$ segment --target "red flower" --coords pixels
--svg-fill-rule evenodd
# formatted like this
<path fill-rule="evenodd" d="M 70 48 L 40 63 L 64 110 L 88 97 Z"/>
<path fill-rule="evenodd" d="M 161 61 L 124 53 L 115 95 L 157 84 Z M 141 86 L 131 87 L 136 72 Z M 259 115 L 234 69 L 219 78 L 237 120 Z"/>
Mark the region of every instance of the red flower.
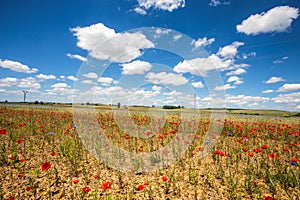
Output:
<path fill-rule="evenodd" d="M 267 149 L 268 148 L 266 144 L 265 143 L 262 147 L 263 149 Z"/>
<path fill-rule="evenodd" d="M 125 139 L 130 139 L 130 135 L 126 133 L 125 135 Z"/>
<path fill-rule="evenodd" d="M 205 149 L 201 147 L 198 148 L 199 151 L 203 151 Z"/>
<path fill-rule="evenodd" d="M 283 151 L 289 151 L 289 148 L 285 147 L 284 146 Z"/>
<path fill-rule="evenodd" d="M 162 176 L 162 179 L 165 183 L 168 179 L 166 176 Z"/>
<path fill-rule="evenodd" d="M 51 166 L 51 163 L 50 162 L 49 162 L 42 163 L 42 167 L 41 165 L 42 171 L 48 170 Z"/>
<path fill-rule="evenodd" d="M 19 144 L 24 140 L 21 139 L 16 140 L 17 143 Z"/>
<path fill-rule="evenodd" d="M 270 155 L 269 153 L 269 157 L 272 158 L 278 159 L 278 155 L 276 154 L 271 153 Z"/>
<path fill-rule="evenodd" d="M 264 200 L 275 200 L 273 197 L 269 196 L 264 196 Z"/>
<path fill-rule="evenodd" d="M 85 187 L 82 189 L 84 193 L 86 193 L 90 192 L 91 189 L 89 187 Z"/>
<path fill-rule="evenodd" d="M 106 190 L 112 187 L 111 186 L 112 183 L 108 181 L 103 183 L 102 184 L 102 189 L 104 190 Z"/>
<path fill-rule="evenodd" d="M 144 183 L 145 186 L 148 186 L 149 184 L 146 180 Z"/>
<path fill-rule="evenodd" d="M 250 157 L 253 157 L 254 155 L 253 151 L 252 153 L 251 151 L 249 154 Z"/>
<path fill-rule="evenodd" d="M 7 134 L 7 132 L 5 128 L 1 128 L 0 131 L 0 135 L 3 134 Z"/>
<path fill-rule="evenodd" d="M 76 184 L 80 181 L 77 179 L 72 181 L 74 182 L 72 183 Z"/>
<path fill-rule="evenodd" d="M 21 127 L 25 124 L 22 123 L 19 123 L 18 126 Z"/>
<path fill-rule="evenodd" d="M 247 152 L 249 150 L 247 148 L 243 148 L 243 152 Z"/>
<path fill-rule="evenodd" d="M 139 185 L 137 189 L 140 191 L 142 191 L 144 189 L 144 185 Z"/>
<path fill-rule="evenodd" d="M 56 155 L 56 152 L 52 152 L 51 155 L 54 156 Z"/>
<path fill-rule="evenodd" d="M 94 175 L 94 179 L 98 179 L 99 177 L 99 175 Z"/>
<path fill-rule="evenodd" d="M 28 187 L 26 187 L 26 191 L 30 191 L 32 187 L 30 186 Z"/>
<path fill-rule="evenodd" d="M 23 174 L 18 174 L 18 177 L 21 178 L 23 177 Z"/>
<path fill-rule="evenodd" d="M 26 160 L 23 158 L 22 158 L 18 161 L 22 163 Z"/>
<path fill-rule="evenodd" d="M 291 158 L 290 161 L 293 162 L 297 162 L 297 159 L 295 158 Z"/>

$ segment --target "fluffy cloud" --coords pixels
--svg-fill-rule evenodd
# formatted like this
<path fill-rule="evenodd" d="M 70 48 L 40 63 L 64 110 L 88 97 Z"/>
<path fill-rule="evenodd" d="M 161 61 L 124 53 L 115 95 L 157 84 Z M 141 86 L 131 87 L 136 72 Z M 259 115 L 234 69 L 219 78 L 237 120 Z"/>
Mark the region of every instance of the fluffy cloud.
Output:
<path fill-rule="evenodd" d="M 212 55 L 206 58 L 197 58 L 190 60 L 185 60 L 181 62 L 180 62 L 174 67 L 174 71 L 180 73 L 190 73 L 194 75 L 205 76 L 206 76 L 208 71 L 210 70 L 217 69 L 229 69 L 229 67 L 233 64 L 231 60 L 224 60 L 220 58 L 217 55 L 213 54 Z"/>
<path fill-rule="evenodd" d="M 74 75 L 70 75 L 66 77 L 68 78 L 68 79 L 73 81 L 77 81 L 79 79 L 73 76 Z"/>
<path fill-rule="evenodd" d="M 47 80 L 54 79 L 56 79 L 56 76 L 52 75 L 48 75 L 40 74 L 35 76 L 37 77 L 36 78 Z"/>
<path fill-rule="evenodd" d="M 235 82 L 233 83 L 237 85 L 238 84 L 242 84 L 243 82 L 240 77 L 236 76 L 230 76 L 227 81 L 227 82 L 231 83 L 229 82 Z"/>
<path fill-rule="evenodd" d="M 288 29 L 291 25 L 293 21 L 293 20 L 297 19 L 299 15 L 298 8 L 291 7 L 287 6 L 278 6 L 266 12 L 263 12 L 259 14 L 252 15 L 248 18 L 242 21 L 242 23 L 236 26 L 237 31 L 249 35 L 256 35 L 262 33 L 283 32 L 288 30 Z"/>
<path fill-rule="evenodd" d="M 35 73 L 39 70 L 35 68 L 29 68 L 28 66 L 23 64 L 19 62 L 8 60 L 1 60 L 0 58 L 0 67 L 6 68 L 11 70 L 13 71 L 27 73 Z"/>
<path fill-rule="evenodd" d="M 300 84 L 284 84 L 284 85 L 280 87 L 277 91 L 278 92 L 287 92 L 291 91 L 298 90 L 300 89 Z"/>
<path fill-rule="evenodd" d="M 246 73 L 246 70 L 242 68 L 239 68 L 233 71 L 229 72 L 226 73 L 226 76 L 238 75 Z"/>
<path fill-rule="evenodd" d="M 144 15 L 148 14 L 147 13 L 145 10 L 139 7 L 135 7 L 137 8 L 134 8 L 134 11 L 139 14 Z"/>
<path fill-rule="evenodd" d="M 227 94 L 226 97 L 226 103 L 238 106 L 243 106 L 251 104 L 263 103 L 268 101 L 271 100 L 267 97 L 256 96 L 238 95 L 233 95 Z"/>
<path fill-rule="evenodd" d="M 296 93 L 282 94 L 281 94 L 276 97 L 272 98 L 272 99 L 275 103 L 292 104 L 300 103 L 300 92 L 294 92 Z"/>
<path fill-rule="evenodd" d="M 244 43 L 236 41 L 231 44 L 226 46 L 225 46 L 221 48 L 219 48 L 219 50 L 217 54 L 218 55 L 219 55 L 226 58 L 231 58 L 235 57 L 238 52 L 237 48 L 241 46 L 245 44 Z"/>
<path fill-rule="evenodd" d="M 207 46 L 211 44 L 215 41 L 215 38 L 213 38 L 207 39 L 205 36 L 204 38 L 200 38 L 197 40 L 193 40 L 191 44 L 192 45 L 196 46 L 195 47 L 195 48 Z"/>
<path fill-rule="evenodd" d="M 217 91 L 232 89 L 236 88 L 236 86 L 233 86 L 229 84 L 226 84 L 221 86 L 217 86 L 213 89 Z"/>
<path fill-rule="evenodd" d="M 76 59 L 82 61 L 82 62 L 86 62 L 87 60 L 88 59 L 84 57 L 76 54 L 72 54 L 68 53 L 67 55 L 66 53 L 66 56 L 72 59 Z"/>
<path fill-rule="evenodd" d="M 93 72 L 90 72 L 86 74 L 83 74 L 81 75 L 87 78 L 96 79 L 98 78 L 98 75 L 97 74 Z"/>
<path fill-rule="evenodd" d="M 26 88 L 32 90 L 36 90 L 42 87 L 41 86 L 39 83 L 38 84 L 35 78 L 31 77 L 26 77 L 28 78 L 21 78 L 18 83 L 17 86 L 21 88 Z"/>
<path fill-rule="evenodd" d="M 122 64 L 121 63 L 122 69 L 122 74 L 128 74 L 126 75 L 135 74 L 143 74 L 148 71 L 152 68 L 152 66 L 149 62 L 137 60 L 130 63 Z"/>
<path fill-rule="evenodd" d="M 220 2 L 222 1 L 216 0 L 211 0 L 209 4 L 211 6 L 216 7 L 222 5 L 230 5 L 230 2 L 226 1 Z"/>
<path fill-rule="evenodd" d="M 147 10 L 151 8 L 152 7 L 156 9 L 166 10 L 170 12 L 177 9 L 181 7 L 185 7 L 185 0 L 138 0 L 138 4 L 139 4 L 137 8 L 139 8 L 143 10 L 145 9 Z M 140 11 L 139 9 L 138 11 Z"/>
<path fill-rule="evenodd" d="M 10 87 L 17 84 L 18 80 L 17 78 L 8 77 L 6 78 L 1 78 L 0 81 L 0 87 Z"/>
<path fill-rule="evenodd" d="M 198 88 L 203 88 L 204 86 L 200 80 L 199 82 L 195 82 L 191 83 L 193 87 Z"/>
<path fill-rule="evenodd" d="M 153 48 L 154 44 L 146 38 L 146 36 L 139 32 L 135 33 L 116 33 L 114 29 L 110 29 L 103 24 L 99 23 L 90 26 L 84 27 L 80 27 L 72 28 L 71 30 L 78 40 L 77 46 L 81 48 L 89 51 L 91 56 L 98 59 L 103 60 L 109 60 L 115 62 L 129 62 L 134 59 L 138 57 L 142 54 L 141 49 L 149 48 Z"/>
<path fill-rule="evenodd" d="M 169 73 L 163 72 L 157 73 L 149 72 L 145 77 L 147 78 L 147 82 L 148 81 L 155 84 L 165 84 L 178 85 L 182 85 L 188 82 L 188 80 L 180 74 Z"/>
<path fill-rule="evenodd" d="M 270 84 L 280 82 L 285 81 L 282 77 L 272 77 L 270 78 L 266 81 L 263 83 Z"/>
<path fill-rule="evenodd" d="M 98 82 L 105 86 L 108 86 L 114 82 L 114 80 L 112 78 L 108 77 L 99 77 Z"/>
<path fill-rule="evenodd" d="M 58 94 L 56 93 L 63 94 L 72 94 L 76 91 L 72 89 L 71 86 L 68 85 L 68 84 L 61 82 L 60 83 L 56 83 L 52 85 L 51 86 L 52 89 L 50 90 L 45 90 L 49 93 L 47 94 Z"/>

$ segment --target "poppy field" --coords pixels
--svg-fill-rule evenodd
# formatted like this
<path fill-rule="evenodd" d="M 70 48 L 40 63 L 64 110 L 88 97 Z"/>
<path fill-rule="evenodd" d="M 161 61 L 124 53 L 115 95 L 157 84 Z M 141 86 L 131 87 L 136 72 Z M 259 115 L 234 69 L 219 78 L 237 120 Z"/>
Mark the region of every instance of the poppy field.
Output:
<path fill-rule="evenodd" d="M 136 126 L 145 127 L 154 120 L 163 127 L 156 132 L 147 132 L 149 138 L 136 138 L 130 134 L 130 129 L 123 130 L 120 122 L 128 123 L 121 118 L 116 121 L 117 116 L 109 110 L 97 110 L 96 119 L 84 135 L 80 134 L 82 124 L 75 124 L 72 109 L 62 108 L 5 107 L 1 105 L 0 110 L 0 199 L 132 199 L 288 199 L 300 199 L 300 117 L 292 117 L 288 118 L 269 116 L 226 115 L 221 131 L 216 131 L 217 139 L 216 143 L 205 156 L 201 156 L 207 151 L 206 134 L 212 121 L 209 114 L 199 114 L 197 120 L 182 120 L 179 112 L 171 112 L 162 118 L 151 116 L 142 112 L 132 112 L 130 118 Z M 181 157 L 169 165 L 157 170 L 146 172 L 137 173 L 137 171 L 123 172 L 105 165 L 86 148 L 97 141 L 99 135 L 105 136 L 113 144 L 129 152 L 140 153 L 148 153 L 164 147 L 173 140 L 183 140 L 178 134 L 180 125 L 187 129 L 193 127 L 192 135 L 193 139 L 188 148 Z M 104 154 L 105 148 L 95 154 Z M 143 163 L 149 165 L 152 163 Z"/>

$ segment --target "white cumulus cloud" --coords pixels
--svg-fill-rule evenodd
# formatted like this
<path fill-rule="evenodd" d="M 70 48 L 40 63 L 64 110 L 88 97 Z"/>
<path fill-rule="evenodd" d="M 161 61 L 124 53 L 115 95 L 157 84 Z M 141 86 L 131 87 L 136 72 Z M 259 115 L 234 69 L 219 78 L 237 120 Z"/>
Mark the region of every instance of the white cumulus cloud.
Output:
<path fill-rule="evenodd" d="M 228 72 L 227 71 L 226 76 L 238 75 L 246 73 L 246 70 L 242 68 L 239 68 L 233 71 Z"/>
<path fill-rule="evenodd" d="M 221 86 L 217 86 L 213 89 L 217 91 L 232 89 L 236 88 L 236 86 L 233 86 L 229 84 L 226 84 Z"/>
<path fill-rule="evenodd" d="M 213 38 L 207 39 L 205 36 L 204 38 L 200 38 L 197 40 L 193 40 L 191 44 L 192 45 L 196 46 L 195 47 L 195 48 L 208 46 L 208 45 L 212 44 L 215 40 L 215 38 Z"/>
<path fill-rule="evenodd" d="M 1 60 L 0 58 L 0 67 L 9 69 L 13 71 L 27 73 L 35 73 L 39 70 L 35 68 L 31 68 L 26 65 L 19 62 L 8 60 Z"/>
<path fill-rule="evenodd" d="M 219 48 L 219 50 L 217 54 L 218 55 L 219 55 L 226 58 L 232 58 L 236 56 L 238 52 L 238 47 L 243 46 L 241 45 L 245 45 L 243 44 L 245 43 L 236 41 L 231 44 L 226 46 L 225 46 L 221 48 Z"/>
<path fill-rule="evenodd" d="M 215 7 L 223 5 L 230 5 L 230 2 L 228 1 L 222 1 L 222 2 L 219 0 L 211 0 L 209 4 L 211 6 Z"/>
<path fill-rule="evenodd" d="M 293 21 L 294 20 L 298 18 L 299 14 L 299 9 L 297 8 L 286 6 L 279 6 L 264 12 L 263 12 L 259 14 L 252 15 L 248 18 L 242 21 L 242 23 L 236 26 L 237 31 L 249 35 L 256 35 L 262 33 L 284 32 L 288 30 L 288 29 L 291 25 Z"/>
<path fill-rule="evenodd" d="M 133 33 L 116 33 L 115 30 L 107 27 L 103 23 L 99 23 L 84 27 L 80 27 L 72 28 L 71 30 L 76 37 L 78 41 L 77 46 L 81 48 L 89 51 L 91 56 L 98 59 L 103 60 L 109 60 L 115 62 L 129 62 L 134 59 L 138 57 L 142 54 L 141 49 L 152 48 L 154 47 L 154 44 L 146 38 L 146 36 L 139 32 Z"/>
<path fill-rule="evenodd" d="M 132 62 L 131 63 L 121 64 L 122 68 L 122 74 L 128 74 L 126 75 L 135 74 L 143 74 L 148 71 L 152 68 L 152 66 L 149 62 L 138 60 Z"/>
<path fill-rule="evenodd" d="M 38 74 L 40 75 L 36 75 L 36 78 L 47 80 L 54 79 L 56 79 L 56 76 L 52 75 Z"/>
<path fill-rule="evenodd" d="M 148 81 L 155 84 L 165 84 L 178 85 L 182 85 L 188 82 L 188 80 L 180 74 L 170 73 L 163 72 L 157 73 L 149 72 L 145 77 L 147 78 L 147 82 Z"/>
<path fill-rule="evenodd" d="M 98 75 L 97 74 L 93 72 L 88 72 L 90 73 L 83 74 L 81 75 L 87 78 L 96 79 L 98 78 Z"/>
<path fill-rule="evenodd" d="M 192 82 L 191 85 L 196 88 L 203 88 L 204 86 L 201 81 L 197 82 Z"/>
<path fill-rule="evenodd" d="M 298 90 L 300 89 L 300 84 L 284 84 L 284 85 L 280 87 L 277 91 L 278 92 L 287 92 L 291 91 Z"/>

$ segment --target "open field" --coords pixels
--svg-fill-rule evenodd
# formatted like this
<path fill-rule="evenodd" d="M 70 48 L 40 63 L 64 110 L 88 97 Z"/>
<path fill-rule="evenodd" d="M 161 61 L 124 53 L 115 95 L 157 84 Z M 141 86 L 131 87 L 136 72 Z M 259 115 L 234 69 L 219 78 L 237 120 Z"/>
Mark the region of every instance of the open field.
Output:
<path fill-rule="evenodd" d="M 221 131 L 215 131 L 210 139 L 216 139 L 216 145 L 211 146 L 206 135 L 207 130 L 213 131 L 210 127 L 213 122 L 208 111 L 200 111 L 196 119 L 183 119 L 180 110 L 169 112 L 163 117 L 153 114 L 153 117 L 139 109 L 128 108 L 131 112 L 129 118 L 139 128 L 147 127 L 153 120 L 162 128 L 155 132 L 149 133 L 150 138 L 137 138 L 131 135 L 129 130 L 124 131 L 122 124 L 128 124 L 127 118 L 106 109 L 97 109 L 92 122 L 86 112 L 78 113 L 82 120 L 77 122 L 74 118 L 71 107 L 63 107 L 59 109 L 48 107 L 44 108 L 22 107 L 10 107 L 0 106 L 0 199 L 299 199 L 300 193 L 300 117 L 282 117 L 282 113 L 275 113 L 280 117 L 264 115 L 269 113 L 261 112 L 260 116 L 242 114 L 242 110 L 227 112 L 240 114 L 227 114 Z M 174 140 L 182 141 L 186 143 L 193 139 L 183 157 L 170 165 L 158 170 L 142 173 L 136 173 L 141 169 L 147 168 L 148 165 L 154 165 L 155 161 L 138 166 L 131 171 L 124 173 L 103 164 L 92 155 L 105 155 L 104 137 L 109 139 L 111 143 L 128 152 L 139 154 L 155 151 L 165 147 Z M 86 148 L 93 149 L 96 153 L 91 154 Z M 179 134 L 187 134 L 185 138 Z M 208 152 L 204 158 L 201 156 Z M 118 159 L 122 160 L 121 155 Z"/>

